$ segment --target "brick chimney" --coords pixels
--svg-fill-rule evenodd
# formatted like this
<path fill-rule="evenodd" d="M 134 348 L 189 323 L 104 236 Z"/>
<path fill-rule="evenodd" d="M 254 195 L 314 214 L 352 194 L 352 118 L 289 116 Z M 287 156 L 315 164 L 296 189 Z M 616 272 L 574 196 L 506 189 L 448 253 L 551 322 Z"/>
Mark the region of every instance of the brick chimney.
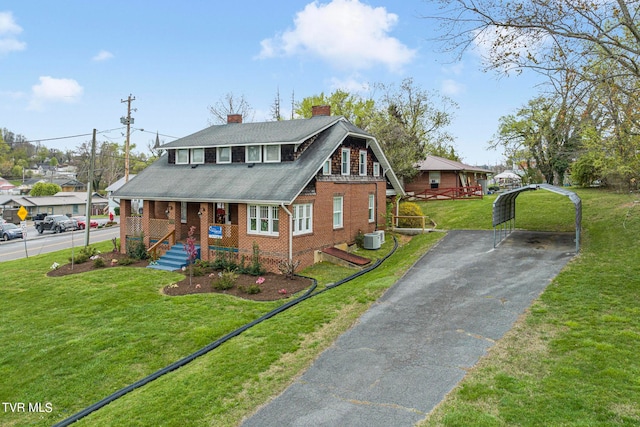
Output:
<path fill-rule="evenodd" d="M 331 107 L 328 105 L 320 105 L 316 106 L 312 106 L 312 117 L 319 116 L 330 116 L 331 114 Z"/>
<path fill-rule="evenodd" d="M 228 124 L 233 123 L 242 123 L 242 114 L 228 114 L 227 117 L 227 122 Z"/>

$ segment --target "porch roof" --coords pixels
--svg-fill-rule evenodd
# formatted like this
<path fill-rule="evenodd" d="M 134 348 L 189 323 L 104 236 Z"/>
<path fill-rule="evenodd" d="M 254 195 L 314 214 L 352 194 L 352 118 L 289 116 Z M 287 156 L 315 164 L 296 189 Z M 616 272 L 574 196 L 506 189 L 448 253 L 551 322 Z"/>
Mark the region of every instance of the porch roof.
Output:
<path fill-rule="evenodd" d="M 420 171 L 459 171 L 466 172 L 489 173 L 493 172 L 490 170 L 475 166 L 471 166 L 460 162 L 436 156 L 428 155 L 426 159 L 418 163 L 416 166 Z"/>

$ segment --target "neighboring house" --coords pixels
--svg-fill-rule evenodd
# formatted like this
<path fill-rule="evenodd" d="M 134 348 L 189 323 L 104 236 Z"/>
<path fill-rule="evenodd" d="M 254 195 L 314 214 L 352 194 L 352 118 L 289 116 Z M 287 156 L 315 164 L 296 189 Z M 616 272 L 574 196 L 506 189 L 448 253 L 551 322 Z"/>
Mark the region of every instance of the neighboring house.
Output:
<path fill-rule="evenodd" d="M 0 208 L 7 209 L 15 209 L 23 206 L 27 209 L 29 217 L 33 217 L 36 213 L 74 215 L 86 215 L 86 208 L 87 196 L 86 192 L 59 192 L 52 196 L 0 196 Z M 106 198 L 97 193 L 92 193 L 92 215 L 102 214 L 106 207 L 108 202 Z"/>
<path fill-rule="evenodd" d="M 416 177 L 409 182 L 405 183 L 405 191 L 410 194 L 419 198 L 432 199 L 442 199 L 475 196 L 481 197 L 486 191 L 487 177 L 492 171 L 482 168 L 468 165 L 448 159 L 435 156 L 427 156 L 427 158 L 416 165 L 419 171 Z"/>
<path fill-rule="evenodd" d="M 83 200 L 73 195 L 69 195 L 57 196 L 16 196 L 0 198 L 0 206 L 7 209 L 23 206 L 27 209 L 29 218 L 38 213 L 56 214 L 77 215 L 84 215 L 86 208 L 86 198 Z"/>
<path fill-rule="evenodd" d="M 124 185 L 126 180 L 124 176 L 110 185 L 105 189 L 107 193 L 109 210 L 109 213 L 115 213 L 115 208 L 120 208 L 120 202 L 119 198 L 114 197 L 113 193 L 119 189 Z M 133 213 L 142 214 L 143 208 L 143 201 L 137 199 L 132 201 L 132 209 L 131 207 Z M 129 180 L 133 179 L 136 175 L 131 173 L 128 177 Z"/>
<path fill-rule="evenodd" d="M 108 203 L 108 199 L 95 191 L 91 196 L 91 215 L 100 215 L 105 214 Z M 68 192 L 62 191 L 55 194 L 54 197 L 65 197 L 74 196 L 83 202 L 85 207 L 86 208 L 82 209 L 81 215 L 86 215 L 87 192 Z"/>
<path fill-rule="evenodd" d="M 375 231 L 385 222 L 387 194 L 402 196 L 404 192 L 375 138 L 340 116 L 330 116 L 329 106 L 313 108 L 313 118 L 307 119 L 243 124 L 241 115 L 229 115 L 227 124 L 210 127 L 162 146 L 165 154 L 114 193 L 121 202 L 121 250 L 125 252 L 127 239 L 143 234 L 146 247 L 159 240 L 184 241 L 193 225 L 201 250 L 201 259 L 214 259 L 217 250 L 231 251 L 250 260 L 254 244 L 258 245 L 265 268 L 277 272 L 277 264 L 283 260 L 301 260 L 301 267 L 313 264 L 315 252 L 327 247 L 355 241 L 357 234 Z M 144 199 L 143 217 L 132 217 L 132 199 Z"/>
<path fill-rule="evenodd" d="M 25 180 L 25 185 L 33 187 L 33 185 L 39 182 L 50 183 L 58 184 L 63 192 L 79 192 L 86 191 L 86 184 L 79 181 L 74 178 L 65 177 L 61 177 L 45 178 L 39 177 L 41 178 L 32 178 L 26 181 Z"/>
<path fill-rule="evenodd" d="M 0 194 L 15 194 L 16 192 L 16 186 L 12 184 L 8 181 L 0 177 Z"/>

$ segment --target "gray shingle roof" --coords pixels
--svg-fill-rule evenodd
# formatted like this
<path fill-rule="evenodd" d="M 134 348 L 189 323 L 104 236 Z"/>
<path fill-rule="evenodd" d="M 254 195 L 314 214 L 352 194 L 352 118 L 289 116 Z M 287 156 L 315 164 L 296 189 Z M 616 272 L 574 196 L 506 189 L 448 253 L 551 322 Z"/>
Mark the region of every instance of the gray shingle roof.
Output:
<path fill-rule="evenodd" d="M 318 172 L 326 161 L 348 135 L 355 134 L 376 140 L 340 116 L 323 116 L 310 119 L 279 122 L 235 124 L 212 127 L 163 146 L 163 148 L 192 147 L 278 142 L 301 142 L 318 133 L 317 139 L 293 162 L 245 164 L 247 163 L 182 165 L 168 164 L 168 155 L 164 155 L 115 192 L 113 197 L 125 199 L 141 199 L 175 201 L 209 201 L 239 203 L 292 203 Z M 389 169 L 388 164 L 376 142 L 372 146 L 385 170 Z M 390 179 L 401 193 L 401 187 L 391 170 Z M 258 129 L 265 130 L 264 137 L 258 140 Z M 282 134 L 274 131 L 283 130 Z"/>
<path fill-rule="evenodd" d="M 308 137 L 340 120 L 344 120 L 343 116 L 317 116 L 310 119 L 304 119 L 251 123 L 235 123 L 212 126 L 192 134 L 163 145 L 159 148 L 165 149 L 170 148 L 183 148 L 260 144 L 295 143 L 301 143 Z"/>

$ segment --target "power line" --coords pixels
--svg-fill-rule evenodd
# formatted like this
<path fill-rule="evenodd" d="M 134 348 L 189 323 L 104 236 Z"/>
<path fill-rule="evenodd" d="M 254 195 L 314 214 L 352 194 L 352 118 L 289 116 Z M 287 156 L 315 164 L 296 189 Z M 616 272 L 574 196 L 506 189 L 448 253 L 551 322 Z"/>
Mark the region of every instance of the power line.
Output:
<path fill-rule="evenodd" d="M 30 143 L 32 144 L 41 142 L 75 138 L 88 136 L 92 136 L 94 133 L 88 133 L 82 134 L 73 135 L 58 137 L 46 138 L 30 140 L 18 141 L 12 143 L 17 144 Z M 110 132 L 118 130 L 124 129 L 124 127 L 121 127 L 97 132 L 99 134 Z"/>

